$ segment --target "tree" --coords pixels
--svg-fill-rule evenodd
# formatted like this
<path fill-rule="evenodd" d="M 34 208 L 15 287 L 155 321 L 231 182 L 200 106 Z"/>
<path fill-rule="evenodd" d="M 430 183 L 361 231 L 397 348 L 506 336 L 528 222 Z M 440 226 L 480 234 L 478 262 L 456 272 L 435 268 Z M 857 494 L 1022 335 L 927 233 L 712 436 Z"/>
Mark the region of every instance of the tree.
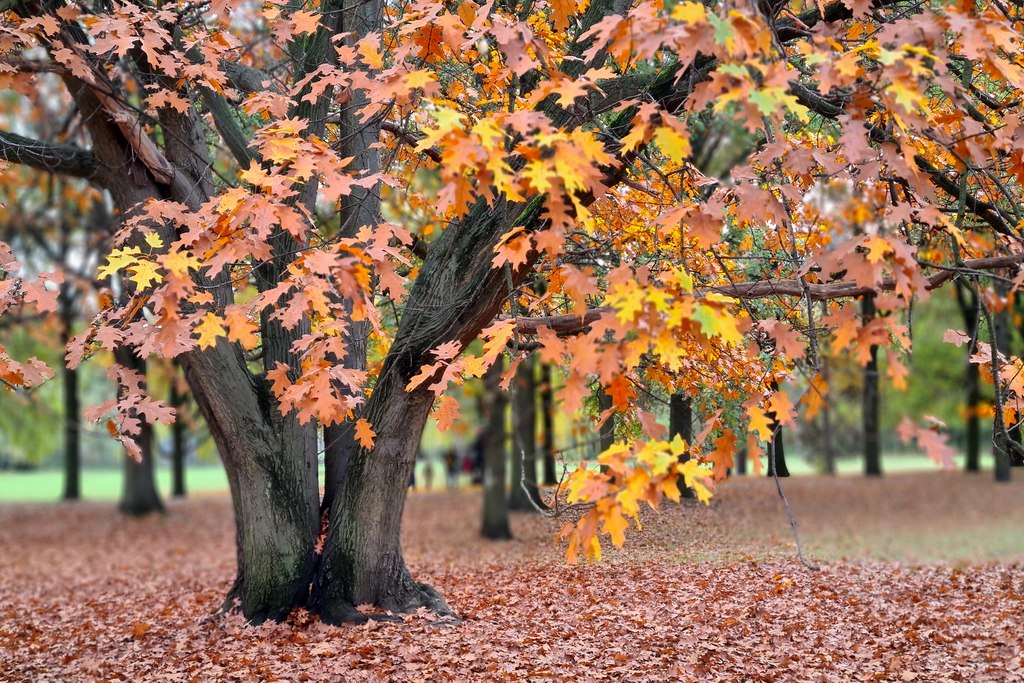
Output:
<path fill-rule="evenodd" d="M 485 538 L 496 540 L 512 538 L 508 516 L 509 506 L 507 488 L 507 432 L 506 425 L 508 398 L 500 386 L 502 366 L 496 362 L 484 375 L 484 390 L 481 402 L 481 421 L 484 425 L 483 442 L 483 490 L 482 533 Z"/>
<path fill-rule="evenodd" d="M 868 359 L 863 371 L 863 397 L 862 408 L 864 471 L 866 476 L 881 476 L 880 400 L 880 378 L 878 366 L 878 345 L 871 345 L 868 351 Z M 865 328 L 877 319 L 873 296 L 869 295 L 861 298 L 861 312 L 864 318 Z"/>
<path fill-rule="evenodd" d="M 620 545 L 641 504 L 679 497 L 679 482 L 706 501 L 709 478 L 724 475 L 740 442 L 756 467 L 776 421 L 787 427 L 816 400 L 806 390 L 796 405 L 785 389 L 820 383 L 817 344 L 864 358 L 873 344 L 887 349 L 889 374 L 906 373 L 898 355 L 912 344 L 898 314 L 860 324 L 852 299 L 872 294 L 880 310 L 901 311 L 956 275 L 1019 267 L 1020 144 L 1018 8 L 995 4 L 913 4 L 895 0 L 737 10 L 729 4 L 581 3 L 319 3 L 313 8 L 232 4 L 164 6 L 4 1 L 1 80 L 32 102 L 57 95 L 88 133 L 88 146 L 0 131 L 0 159 L 91 182 L 104 189 L 121 216 L 117 236 L 100 273 L 126 285 L 68 350 L 72 366 L 94 347 L 177 358 L 225 463 L 236 511 L 238 574 L 227 599 L 253 621 L 280 619 L 302 604 L 329 622 L 365 618 L 354 606 L 369 603 L 392 611 L 450 610 L 438 593 L 414 580 L 402 558 L 398 527 L 425 420 L 448 426 L 458 415 L 458 402 L 445 391 L 495 365 L 516 336 L 534 336 L 539 360 L 563 368 L 556 397 L 568 414 L 580 409 L 595 380 L 609 396 L 622 434 L 656 434 L 658 420 L 635 399 L 637 387 L 659 387 L 667 394 L 701 385 L 718 403 L 691 444 L 653 439 L 618 443 L 600 455 L 600 468 L 579 467 L 565 481 L 570 502 L 592 503 L 563 533 L 569 557 L 598 557 L 602 535 Z M 726 184 L 690 165 L 690 128 L 728 118 L 752 139 Z M 128 451 L 140 457 L 141 420 L 172 419 L 172 412 L 125 370 L 111 425 Z M 999 396 L 1014 404 L 1023 395 L 1008 374 L 1020 360 L 991 354 Z M 319 424 L 328 443 L 325 498 L 319 497 L 316 461 Z M 769 330 L 777 351 L 769 356 L 748 340 L 756 326 Z M 934 453 L 943 444 L 937 431 L 912 431 Z M 6 307 L 25 298 L 9 284 L 0 293 Z M 948 220 L 951 213 L 972 216 L 971 229 Z M 814 301 L 831 301 L 825 317 L 812 313 Z"/>
<path fill-rule="evenodd" d="M 980 472 L 981 429 L 979 412 L 983 407 L 981 388 L 981 378 L 978 366 L 970 361 L 970 357 L 974 352 L 973 342 L 968 348 L 968 358 L 965 367 L 966 429 L 966 447 L 965 470 L 969 472 Z M 979 300 L 973 289 L 961 281 L 957 281 L 955 288 L 958 306 L 965 326 L 966 332 L 974 342 L 979 339 L 981 313 Z"/>
<path fill-rule="evenodd" d="M 513 417 L 511 484 L 508 507 L 512 510 L 521 511 L 533 511 L 544 506 L 537 483 L 537 430 L 536 409 L 537 395 L 536 364 L 531 356 L 520 362 L 513 383 L 512 403 Z"/>

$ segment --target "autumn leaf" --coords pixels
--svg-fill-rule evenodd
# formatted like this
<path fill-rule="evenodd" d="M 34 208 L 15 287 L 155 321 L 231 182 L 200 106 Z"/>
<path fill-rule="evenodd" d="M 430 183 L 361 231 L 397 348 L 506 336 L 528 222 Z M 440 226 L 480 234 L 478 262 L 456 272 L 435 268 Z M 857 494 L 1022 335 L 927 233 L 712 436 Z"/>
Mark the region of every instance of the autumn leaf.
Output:
<path fill-rule="evenodd" d="M 210 348 L 216 345 L 218 338 L 227 336 L 227 331 L 224 326 L 223 319 L 211 312 L 208 312 L 203 315 L 199 324 L 193 329 L 193 333 L 197 335 L 199 348 Z"/>
<path fill-rule="evenodd" d="M 354 431 L 356 440 L 363 449 L 372 449 L 376 436 L 376 432 L 372 429 L 372 425 L 364 418 L 360 418 L 355 422 Z"/>

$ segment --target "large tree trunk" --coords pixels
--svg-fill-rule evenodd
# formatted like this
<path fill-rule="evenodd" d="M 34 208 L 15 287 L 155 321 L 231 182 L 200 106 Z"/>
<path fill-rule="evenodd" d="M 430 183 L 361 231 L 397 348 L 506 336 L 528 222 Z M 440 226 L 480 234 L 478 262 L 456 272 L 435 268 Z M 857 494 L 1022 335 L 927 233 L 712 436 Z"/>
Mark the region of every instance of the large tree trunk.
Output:
<path fill-rule="evenodd" d="M 511 485 L 508 506 L 510 510 L 525 511 L 536 510 L 542 503 L 537 485 L 536 392 L 535 363 L 531 357 L 521 361 L 515 380 L 515 390 L 513 396 L 513 423 Z"/>
<path fill-rule="evenodd" d="M 687 450 L 679 457 L 681 463 L 690 460 L 690 449 L 693 437 L 692 410 L 692 404 L 688 396 L 678 391 L 671 395 L 669 411 L 669 439 L 673 439 L 677 435 L 687 443 Z M 696 495 L 690 487 L 682 486 L 682 495 L 686 498 L 692 498 Z"/>
<path fill-rule="evenodd" d="M 77 370 L 69 368 L 66 364 L 62 364 L 63 396 L 64 458 L 64 477 L 63 500 L 71 501 L 81 499 L 81 412 L 79 396 Z M 74 303 L 69 284 L 65 283 L 61 292 L 59 305 L 61 323 L 62 343 L 65 348 L 73 335 Z"/>
<path fill-rule="evenodd" d="M 153 429 L 151 424 L 142 419 L 141 432 L 134 438 L 141 454 L 141 459 L 137 461 L 129 456 L 124 458 L 124 473 L 122 493 L 118 507 L 121 512 L 135 516 L 140 516 L 156 512 L 162 512 L 164 508 L 156 486 L 155 473 L 155 460 L 153 448 Z M 144 377 L 146 372 L 146 363 L 137 357 L 132 350 L 120 346 L 115 352 L 115 359 L 121 366 L 135 371 Z"/>
<path fill-rule="evenodd" d="M 863 371 L 863 395 L 862 410 L 864 469 L 866 476 L 882 476 L 879 424 L 880 426 L 880 397 L 878 364 L 877 360 L 878 346 L 873 344 L 869 349 L 870 358 Z M 865 295 L 861 300 L 862 314 L 864 325 L 875 317 L 874 295 Z"/>
<path fill-rule="evenodd" d="M 409 476 L 415 463 L 423 428 L 433 403 L 433 394 L 423 391 L 405 392 L 402 380 L 393 374 L 378 383 L 364 413 L 376 432 L 373 448 L 352 450 L 339 494 L 334 497 L 330 512 L 328 532 L 311 596 L 311 606 L 328 624 L 361 619 L 355 605 L 372 604 L 389 611 L 404 612 L 425 606 L 441 613 L 451 613 L 442 598 L 428 586 L 415 582 L 405 564 L 400 547 L 400 529 Z"/>
<path fill-rule="evenodd" d="M 558 475 L 556 469 L 554 426 L 553 373 L 550 365 L 544 362 L 541 366 L 540 396 L 542 427 L 542 443 L 541 448 L 543 460 L 543 485 L 548 486 L 554 486 L 558 484 Z"/>
<path fill-rule="evenodd" d="M 415 463 L 423 428 L 433 403 L 433 394 L 424 384 L 409 392 L 404 390 L 437 345 L 452 339 L 468 345 L 500 309 L 507 296 L 509 281 L 514 288 L 529 269 L 512 274 L 491 267 L 494 245 L 510 224 L 529 224 L 539 213 L 540 201 L 525 206 L 498 201 L 493 208 L 479 202 L 459 224 L 448 227 L 431 246 L 412 289 L 394 340 L 363 413 L 377 434 L 372 449 L 360 448 L 351 454 L 341 490 L 332 503 L 320 566 L 313 585 L 312 606 L 328 624 L 359 617 L 353 606 L 370 602 L 386 610 L 408 611 L 424 605 L 440 613 L 452 613 L 442 598 L 431 588 L 412 580 L 400 550 L 400 527 L 409 478 Z"/>
<path fill-rule="evenodd" d="M 496 540 L 512 538 L 508 520 L 508 506 L 506 467 L 507 456 L 506 441 L 506 410 L 508 403 L 507 395 L 499 386 L 503 364 L 497 361 L 484 375 L 483 418 L 485 425 L 483 485 L 482 535 L 486 538 Z"/>
<path fill-rule="evenodd" d="M 226 609 L 237 605 L 251 622 L 285 618 L 294 607 L 305 605 L 314 568 L 314 546 L 319 529 L 319 505 L 315 435 L 312 427 L 299 425 L 293 414 L 282 417 L 265 381 L 248 373 L 239 348 L 221 339 L 213 350 L 192 352 L 182 357 L 182 368 L 223 460 L 230 484 L 236 527 L 237 574 L 225 603 Z"/>

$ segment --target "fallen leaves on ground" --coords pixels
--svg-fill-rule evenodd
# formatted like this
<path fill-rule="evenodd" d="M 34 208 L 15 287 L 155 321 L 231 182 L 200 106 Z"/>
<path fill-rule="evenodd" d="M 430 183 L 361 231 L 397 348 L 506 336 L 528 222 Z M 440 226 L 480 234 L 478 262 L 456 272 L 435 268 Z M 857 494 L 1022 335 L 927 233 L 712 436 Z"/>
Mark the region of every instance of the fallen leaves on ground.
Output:
<path fill-rule="evenodd" d="M 205 498 L 170 504 L 168 515 L 139 520 L 122 518 L 109 503 L 0 506 L 0 681 L 1005 681 L 1024 680 L 1024 551 L 1022 482 L 1000 487 L 986 478 L 955 473 L 933 473 L 880 480 L 806 478 L 784 482 L 808 550 L 825 561 L 819 573 L 796 563 L 786 517 L 771 480 L 739 480 L 722 485 L 713 506 L 675 505 L 644 517 L 644 531 L 598 565 L 566 566 L 551 541 L 559 523 L 524 514 L 513 516 L 514 541 L 489 544 L 478 537 L 479 491 L 413 493 L 406 508 L 406 553 L 414 575 L 438 588 L 464 620 L 446 624 L 425 613 L 401 622 L 329 627 L 300 613 L 289 623 L 249 627 L 236 616 L 213 617 L 233 577 L 234 549 L 230 504 L 226 498 Z"/>

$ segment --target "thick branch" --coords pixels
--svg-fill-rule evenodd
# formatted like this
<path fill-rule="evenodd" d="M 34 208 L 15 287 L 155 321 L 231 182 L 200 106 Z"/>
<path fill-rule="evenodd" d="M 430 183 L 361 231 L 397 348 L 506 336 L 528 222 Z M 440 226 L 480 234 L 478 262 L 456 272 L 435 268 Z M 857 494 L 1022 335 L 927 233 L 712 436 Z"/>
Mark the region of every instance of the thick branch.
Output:
<path fill-rule="evenodd" d="M 887 277 L 874 287 L 861 286 L 854 282 L 838 282 L 822 284 L 808 283 L 793 279 L 751 281 L 710 287 L 703 290 L 704 294 L 711 292 L 746 300 L 778 296 L 802 297 L 806 295 L 816 301 L 855 297 L 896 289 L 896 281 Z M 539 317 L 521 317 L 516 319 L 516 332 L 526 335 L 535 335 L 540 328 L 549 328 L 559 334 L 578 332 L 613 310 L 609 307 L 603 306 L 587 310 L 582 317 L 574 314 Z M 962 265 L 945 267 L 927 278 L 927 290 L 933 290 L 962 273 L 1005 269 L 1020 266 L 1024 261 L 1024 253 L 965 260 Z"/>
<path fill-rule="evenodd" d="M 0 131 L 0 159 L 13 163 L 23 164 L 36 169 L 60 175 L 83 178 L 93 177 L 97 167 L 96 160 L 92 152 L 74 146 L 46 143 L 12 133 Z"/>

